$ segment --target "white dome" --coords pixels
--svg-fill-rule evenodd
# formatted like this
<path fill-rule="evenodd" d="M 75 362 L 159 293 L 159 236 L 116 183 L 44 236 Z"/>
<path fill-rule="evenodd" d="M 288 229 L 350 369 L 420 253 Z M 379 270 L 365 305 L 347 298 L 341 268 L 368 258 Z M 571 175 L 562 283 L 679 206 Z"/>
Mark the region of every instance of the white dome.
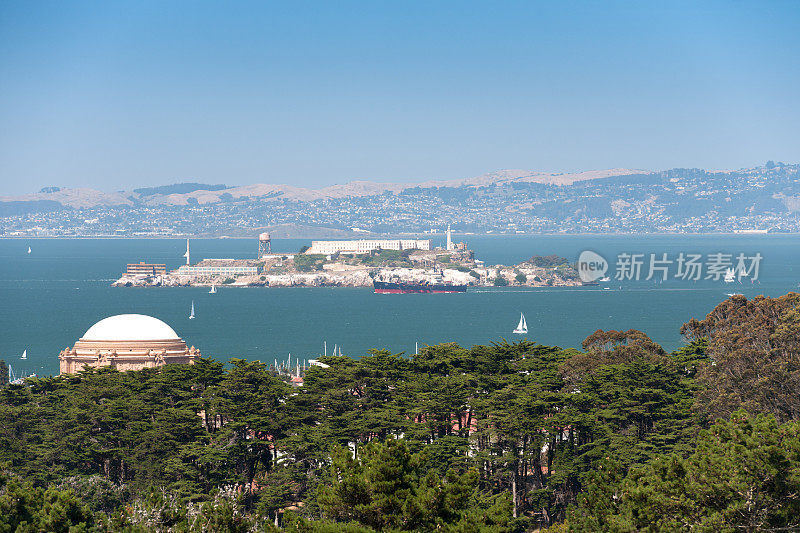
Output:
<path fill-rule="evenodd" d="M 99 321 L 87 330 L 81 340 L 104 341 L 135 341 L 168 340 L 179 339 L 178 335 L 168 324 L 154 317 L 138 314 L 123 314 L 109 317 Z"/>

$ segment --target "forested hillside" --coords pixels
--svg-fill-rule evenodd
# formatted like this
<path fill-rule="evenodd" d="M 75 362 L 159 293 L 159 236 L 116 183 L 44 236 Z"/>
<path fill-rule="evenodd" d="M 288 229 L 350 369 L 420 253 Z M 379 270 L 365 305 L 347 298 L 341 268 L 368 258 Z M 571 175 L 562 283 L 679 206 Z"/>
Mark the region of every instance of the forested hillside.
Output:
<path fill-rule="evenodd" d="M 410 357 L 377 350 L 357 360 L 341 357 L 322 358 L 328 368 L 312 367 L 302 387 L 293 387 L 264 364 L 235 359 L 228 364 L 207 359 L 194 366 L 172 366 L 136 372 L 88 371 L 73 376 L 35 379 L 0 389 L 0 531 L 77 530 L 143 531 L 470 531 L 519 532 L 537 529 L 588 531 L 787 529 L 800 526 L 800 386 L 798 293 L 775 299 L 731 297 L 701 321 L 691 320 L 682 327 L 690 343 L 670 354 L 640 331 L 598 331 L 585 340 L 581 351 L 526 342 L 500 342 L 466 348 L 453 344 L 433 345 Z"/>

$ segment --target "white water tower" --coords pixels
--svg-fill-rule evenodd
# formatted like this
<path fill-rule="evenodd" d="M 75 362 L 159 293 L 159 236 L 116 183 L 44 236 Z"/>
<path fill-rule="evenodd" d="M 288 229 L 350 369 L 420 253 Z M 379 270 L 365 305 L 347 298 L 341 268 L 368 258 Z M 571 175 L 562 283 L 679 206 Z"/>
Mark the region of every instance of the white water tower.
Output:
<path fill-rule="evenodd" d="M 259 235 L 259 258 L 271 253 L 271 238 L 270 233 L 264 232 Z"/>

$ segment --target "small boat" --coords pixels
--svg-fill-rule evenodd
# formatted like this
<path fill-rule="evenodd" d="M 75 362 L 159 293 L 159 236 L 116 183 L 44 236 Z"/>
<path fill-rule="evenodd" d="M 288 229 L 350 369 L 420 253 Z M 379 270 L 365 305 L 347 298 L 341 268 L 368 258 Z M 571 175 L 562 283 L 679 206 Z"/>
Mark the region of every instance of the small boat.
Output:
<path fill-rule="evenodd" d="M 599 279 L 597 280 L 600 282 L 609 282 L 610 280 L 611 279 L 607 276 L 606 276 Z"/>
<path fill-rule="evenodd" d="M 29 245 L 27 252 L 29 254 L 33 253 L 32 252 L 31 248 Z"/>
<path fill-rule="evenodd" d="M 725 293 L 730 297 L 739 296 L 743 296 L 743 294 L 741 293 Z"/>
<path fill-rule="evenodd" d="M 22 360 L 27 360 L 27 351 L 26 348 L 23 352 L 23 353 L 20 358 Z"/>
<path fill-rule="evenodd" d="M 194 302 L 192 301 L 191 307 L 191 311 L 189 317 L 190 320 L 195 318 Z"/>
<path fill-rule="evenodd" d="M 210 290 L 209 289 L 209 294 L 215 294 L 217 293 L 217 289 L 216 289 L 215 285 L 212 284 L 212 286 Z"/>
<path fill-rule="evenodd" d="M 521 313 L 521 315 L 519 323 L 515 330 L 512 332 L 515 334 L 526 334 L 528 333 L 528 329 L 526 321 L 524 314 Z"/>

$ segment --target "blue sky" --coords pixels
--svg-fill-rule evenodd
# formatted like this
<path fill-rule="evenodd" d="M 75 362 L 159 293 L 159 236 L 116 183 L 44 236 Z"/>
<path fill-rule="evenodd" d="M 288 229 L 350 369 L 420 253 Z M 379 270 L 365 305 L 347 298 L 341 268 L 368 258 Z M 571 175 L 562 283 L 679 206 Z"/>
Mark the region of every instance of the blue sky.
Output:
<path fill-rule="evenodd" d="M 116 190 L 185 181 L 237 184 L 263 182 L 315 187 L 357 179 L 405 181 L 472 176 L 503 168 L 567 171 L 620 167 L 651 169 L 679 167 L 738 168 L 773 161 L 800 162 L 800 2 L 254 2 L 5 2 L 0 3 L 0 194 L 22 194 L 50 185 Z"/>

